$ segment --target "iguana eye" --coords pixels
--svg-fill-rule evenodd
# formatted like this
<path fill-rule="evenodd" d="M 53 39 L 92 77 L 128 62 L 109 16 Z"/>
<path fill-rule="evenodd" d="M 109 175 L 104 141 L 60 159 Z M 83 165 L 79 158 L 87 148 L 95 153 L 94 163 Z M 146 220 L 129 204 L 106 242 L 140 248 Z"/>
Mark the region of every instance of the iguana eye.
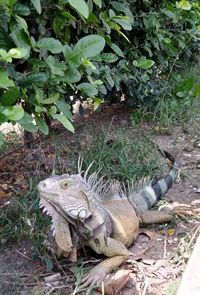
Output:
<path fill-rule="evenodd" d="M 61 185 L 61 188 L 66 189 L 71 185 L 71 181 L 67 180 L 63 181 L 60 185 Z"/>

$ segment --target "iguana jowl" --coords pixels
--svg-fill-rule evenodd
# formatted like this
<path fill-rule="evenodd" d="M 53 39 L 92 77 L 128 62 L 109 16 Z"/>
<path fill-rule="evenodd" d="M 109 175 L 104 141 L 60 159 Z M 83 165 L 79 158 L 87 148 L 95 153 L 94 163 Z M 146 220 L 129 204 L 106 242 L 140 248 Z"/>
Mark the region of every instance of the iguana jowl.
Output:
<path fill-rule="evenodd" d="M 48 212 L 52 218 L 55 234 L 55 239 L 57 244 L 64 252 L 65 257 L 69 255 L 73 258 L 77 247 L 83 245 L 91 247 L 97 254 L 103 254 L 108 257 L 96 266 L 83 278 L 82 287 L 92 286 L 104 280 L 108 273 L 113 269 L 123 263 L 127 258 L 129 253 L 127 248 L 131 245 L 138 235 L 139 224 L 144 223 L 148 224 L 162 222 L 166 222 L 172 220 L 172 215 L 166 212 L 148 211 L 168 190 L 174 181 L 178 168 L 178 164 L 168 152 L 164 152 L 165 156 L 171 161 L 172 165 L 169 174 L 159 181 L 150 181 L 142 185 L 136 191 L 133 186 L 129 185 L 127 194 L 117 183 L 110 185 L 108 190 L 108 183 L 104 184 L 103 179 L 98 180 L 97 173 L 87 176 L 88 170 L 82 177 L 81 174 L 72 175 L 64 174 L 60 176 L 52 176 L 39 183 L 38 188 L 42 205 Z"/>

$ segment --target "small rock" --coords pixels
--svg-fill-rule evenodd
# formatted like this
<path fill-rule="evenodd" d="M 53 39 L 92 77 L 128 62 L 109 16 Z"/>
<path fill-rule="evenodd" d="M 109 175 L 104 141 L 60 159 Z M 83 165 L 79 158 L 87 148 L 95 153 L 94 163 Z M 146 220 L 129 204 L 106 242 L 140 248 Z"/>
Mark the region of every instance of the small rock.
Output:
<path fill-rule="evenodd" d="M 195 148 L 200 148 L 200 139 L 197 140 L 196 139 L 193 145 Z"/>
<path fill-rule="evenodd" d="M 184 151 L 188 152 L 192 152 L 194 148 L 191 144 L 186 144 L 183 149 Z"/>
<path fill-rule="evenodd" d="M 200 161 L 198 161 L 196 165 L 196 168 L 199 169 L 200 169 Z"/>
<path fill-rule="evenodd" d="M 49 283 L 53 286 L 58 286 L 60 283 L 61 274 L 60 273 L 56 273 L 52 275 L 50 275 L 44 278 L 45 282 L 45 283 L 49 284 Z"/>

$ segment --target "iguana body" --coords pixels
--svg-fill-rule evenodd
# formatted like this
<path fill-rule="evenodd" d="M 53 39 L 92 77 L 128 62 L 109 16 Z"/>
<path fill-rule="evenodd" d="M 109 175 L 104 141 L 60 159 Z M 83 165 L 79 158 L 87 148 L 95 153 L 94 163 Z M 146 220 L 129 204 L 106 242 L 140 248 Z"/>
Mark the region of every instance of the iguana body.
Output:
<path fill-rule="evenodd" d="M 51 216 L 54 226 L 56 243 L 64 251 L 64 255 L 73 257 L 77 247 L 83 245 L 91 247 L 97 254 L 104 254 L 108 258 L 93 268 L 89 274 L 84 277 L 82 287 L 91 287 L 105 279 L 108 273 L 121 264 L 127 259 L 129 253 L 127 249 L 137 237 L 140 223 L 144 223 L 165 222 L 171 220 L 172 216 L 164 212 L 147 211 L 158 200 L 165 194 L 175 179 L 178 166 L 176 162 L 169 153 L 164 152 L 166 157 L 172 162 L 172 167 L 168 175 L 156 182 L 149 182 L 144 185 L 136 192 L 131 184 L 129 187 L 127 196 L 117 183 L 113 184 L 108 190 L 108 185 L 104 184 L 102 179 L 97 180 L 97 174 L 93 174 L 87 178 L 88 170 L 82 178 L 81 174 L 71 175 L 65 174 L 61 176 L 52 176 L 39 183 L 38 188 L 42 204 Z"/>

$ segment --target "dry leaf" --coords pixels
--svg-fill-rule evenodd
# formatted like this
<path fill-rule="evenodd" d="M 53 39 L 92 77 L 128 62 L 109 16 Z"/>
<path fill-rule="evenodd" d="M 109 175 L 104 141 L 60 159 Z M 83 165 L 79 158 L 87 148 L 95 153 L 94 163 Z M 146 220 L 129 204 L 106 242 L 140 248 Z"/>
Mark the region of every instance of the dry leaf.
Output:
<path fill-rule="evenodd" d="M 7 192 L 12 189 L 12 186 L 11 186 L 7 184 L 0 184 L 0 187 L 6 192 Z"/>
<path fill-rule="evenodd" d="M 141 228 L 139 231 L 139 236 L 138 234 L 137 242 L 140 242 L 140 238 L 142 242 L 145 240 L 145 241 L 156 239 L 156 238 L 158 235 L 156 232 L 148 229 Z M 143 241 L 142 241 L 141 236 L 143 236 L 143 237 Z M 145 237 L 146 235 L 146 238 L 144 238 Z"/>
<path fill-rule="evenodd" d="M 167 231 L 166 231 L 168 236 L 171 236 L 175 234 L 175 229 L 167 229 Z"/>
<path fill-rule="evenodd" d="M 9 193 L 4 192 L 6 191 L 0 190 L 0 198 L 5 198 L 9 196 Z"/>
<path fill-rule="evenodd" d="M 32 295 L 45 295 L 45 291 L 43 287 L 41 286 L 34 286 L 31 292 Z"/>
<path fill-rule="evenodd" d="M 45 277 L 44 279 L 46 283 L 54 283 L 55 286 L 55 283 L 59 282 L 60 277 L 61 279 L 61 274 L 60 273 L 56 273 L 52 275 L 50 275 Z"/>
<path fill-rule="evenodd" d="M 118 271 L 114 274 L 109 275 L 107 279 L 105 280 L 104 285 L 104 294 L 107 295 L 119 295 L 121 291 L 125 288 L 130 278 L 130 273 L 132 272 L 131 270 L 127 270 L 123 269 Z M 98 291 L 101 292 L 102 292 L 102 288 L 99 288 Z"/>

